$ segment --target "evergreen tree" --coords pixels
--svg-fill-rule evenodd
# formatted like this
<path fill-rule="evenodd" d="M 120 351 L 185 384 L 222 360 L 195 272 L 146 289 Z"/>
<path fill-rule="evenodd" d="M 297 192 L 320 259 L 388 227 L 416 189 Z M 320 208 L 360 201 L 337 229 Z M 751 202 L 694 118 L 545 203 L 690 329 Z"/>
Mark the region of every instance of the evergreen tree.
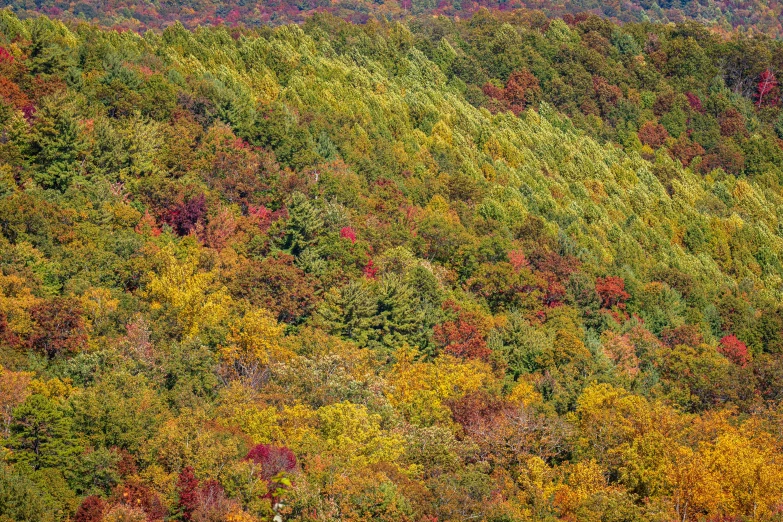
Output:
<path fill-rule="evenodd" d="M 33 179 L 44 188 L 65 191 L 79 170 L 78 160 L 83 147 L 77 123 L 72 113 L 57 106 L 54 99 L 43 105 L 38 114 L 29 139 L 28 148 L 32 160 L 33 174 Z"/>
<path fill-rule="evenodd" d="M 334 289 L 326 294 L 324 301 L 318 313 L 318 319 L 331 333 L 354 341 L 361 346 L 367 346 L 369 340 L 371 339 L 376 321 L 377 304 L 366 283 L 359 281 L 353 281 L 339 290 Z"/>
<path fill-rule="evenodd" d="M 286 227 L 284 235 L 281 241 L 281 248 L 287 252 L 297 256 L 303 252 L 306 248 L 311 248 L 315 245 L 318 234 L 323 226 L 323 222 L 320 217 L 318 212 L 309 201 L 305 195 L 299 192 L 295 192 L 292 196 L 288 209 L 289 218 Z"/>
<path fill-rule="evenodd" d="M 27 464 L 35 470 L 46 468 L 74 469 L 73 458 L 80 451 L 71 429 L 71 421 L 51 399 L 39 394 L 33 394 L 13 411 L 10 435 L 6 445 L 11 452 L 10 460 L 14 462 Z"/>
<path fill-rule="evenodd" d="M 389 274 L 377 283 L 376 296 L 377 310 L 376 329 L 372 337 L 372 346 L 388 350 L 393 350 L 405 343 L 414 346 L 420 346 L 424 340 L 419 327 L 424 318 L 424 312 L 416 306 L 416 299 L 410 287 L 404 283 L 398 275 Z"/>

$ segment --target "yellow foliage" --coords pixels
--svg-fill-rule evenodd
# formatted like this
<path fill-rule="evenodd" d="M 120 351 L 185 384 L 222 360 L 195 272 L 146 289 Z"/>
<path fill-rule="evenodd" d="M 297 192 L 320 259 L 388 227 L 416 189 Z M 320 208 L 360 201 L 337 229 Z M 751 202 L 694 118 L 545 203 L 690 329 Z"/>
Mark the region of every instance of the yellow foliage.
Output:
<path fill-rule="evenodd" d="M 227 339 L 227 345 L 221 348 L 220 352 L 221 358 L 228 366 L 234 368 L 243 375 L 248 375 L 273 363 L 289 360 L 295 354 L 282 344 L 284 327 L 277 322 L 270 312 L 263 309 L 256 309 L 246 314 L 240 319 L 235 320 L 231 326 Z"/>
<path fill-rule="evenodd" d="M 531 383 L 525 380 L 520 380 L 508 396 L 508 400 L 514 404 L 521 406 L 529 406 L 535 404 L 539 404 L 543 403 L 543 397 L 534 387 Z"/>
<path fill-rule="evenodd" d="M 379 415 L 370 413 L 365 406 L 346 402 L 321 407 L 317 412 L 321 435 L 325 439 L 327 448 L 336 456 L 350 462 L 350 467 L 360 467 L 381 462 L 394 463 L 402 454 L 404 450 L 404 438 L 398 434 L 382 432 L 380 425 L 381 419 Z"/>
<path fill-rule="evenodd" d="M 544 460 L 537 456 L 533 456 L 528 458 L 523 469 L 517 479 L 520 488 L 525 492 L 526 502 L 530 504 L 548 502 L 560 486 L 557 471 L 549 466 Z"/>
<path fill-rule="evenodd" d="M 184 260 L 178 260 L 170 249 L 164 249 L 159 254 L 162 264 L 161 273 L 150 275 L 149 292 L 154 301 L 153 308 L 166 304 L 174 311 L 176 319 L 182 328 L 186 337 L 195 337 L 206 328 L 216 326 L 226 317 L 231 300 L 225 288 L 214 288 L 213 282 L 217 276 L 217 271 L 203 272 L 198 271 L 197 261 L 192 256 Z"/>
<path fill-rule="evenodd" d="M 578 508 L 594 495 L 611 489 L 607 486 L 603 468 L 593 460 L 578 462 L 571 467 L 567 482 L 557 487 L 554 497 L 554 502 L 561 514 L 562 518 L 570 520 L 575 519 L 575 513 Z"/>
<path fill-rule="evenodd" d="M 724 513 L 739 514 L 755 520 L 768 518 L 779 505 L 783 489 L 783 456 L 778 452 L 774 439 L 768 434 L 760 430 L 754 430 L 755 436 L 732 432 L 722 434 L 715 442 L 704 450 L 704 459 L 713 476 L 719 478 L 719 486 L 721 494 L 716 497 L 723 499 L 719 510 Z"/>
<path fill-rule="evenodd" d="M 322 442 L 316 431 L 318 420 L 317 412 L 307 406 L 300 404 L 283 407 L 279 415 L 279 420 L 282 432 L 281 441 L 297 453 L 309 452 L 317 454 L 322 446 Z"/>
<path fill-rule="evenodd" d="M 581 437 L 580 444 L 584 449 L 603 459 L 610 450 L 624 443 L 629 443 L 636 437 L 655 428 L 653 409 L 643 397 L 630 394 L 621 388 L 616 388 L 606 383 L 594 384 L 586 388 L 578 400 L 576 412 L 579 418 Z"/>
<path fill-rule="evenodd" d="M 407 415 L 411 422 L 418 424 L 429 424 L 439 420 L 443 421 L 450 417 L 448 409 L 443 405 L 444 401 L 461 397 L 467 393 L 475 391 L 494 381 L 490 366 L 486 363 L 476 360 L 463 361 L 443 354 L 432 362 L 413 361 L 414 352 L 401 349 L 396 354 L 397 362 L 387 377 L 389 386 L 386 395 L 389 401 Z"/>
<path fill-rule="evenodd" d="M 39 394 L 51 399 L 66 399 L 72 395 L 77 389 L 71 384 L 70 379 L 63 381 L 58 378 L 54 378 L 46 381 L 37 379 L 30 380 L 29 389 L 32 394 Z"/>
<path fill-rule="evenodd" d="M 156 456 L 159 463 L 169 470 L 178 470 L 187 465 L 193 466 L 198 477 L 217 476 L 220 470 L 235 461 L 245 443 L 239 436 L 210 421 L 207 413 L 201 410 L 185 410 L 179 417 L 168 420 L 161 426 L 156 435 L 148 444 Z"/>
<path fill-rule="evenodd" d="M 720 485 L 721 478 L 706 466 L 702 456 L 686 446 L 677 446 L 673 452 L 673 460 L 674 464 L 671 468 L 669 479 L 674 488 L 671 498 L 678 520 L 695 520 L 700 512 L 715 513 L 720 505 L 725 502 Z"/>
<path fill-rule="evenodd" d="M 106 322 L 110 314 L 116 311 L 119 304 L 119 300 L 112 297 L 111 293 L 108 289 L 102 288 L 89 288 L 81 297 L 82 306 L 88 315 L 93 326 L 98 327 Z"/>
<path fill-rule="evenodd" d="M 251 515 L 244 511 L 232 511 L 225 515 L 225 522 L 257 522 L 259 519 Z"/>
<path fill-rule="evenodd" d="M 0 420 L 2 420 L 2 432 L 7 436 L 13 409 L 24 401 L 31 393 L 29 385 L 34 374 L 31 372 L 16 372 L 7 370 L 0 364 Z"/>
<path fill-rule="evenodd" d="M 4 314 L 8 323 L 9 329 L 14 333 L 22 336 L 31 332 L 33 325 L 28 310 L 41 300 L 33 296 L 31 289 L 27 286 L 25 278 L 15 275 L 4 275 L 0 273 L 0 313 Z"/>

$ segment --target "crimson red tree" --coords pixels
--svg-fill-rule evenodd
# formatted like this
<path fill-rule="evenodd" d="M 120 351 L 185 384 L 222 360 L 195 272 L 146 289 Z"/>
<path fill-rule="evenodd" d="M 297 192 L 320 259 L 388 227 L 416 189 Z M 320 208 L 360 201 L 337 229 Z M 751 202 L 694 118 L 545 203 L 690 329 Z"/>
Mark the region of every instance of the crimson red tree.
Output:
<path fill-rule="evenodd" d="M 269 480 L 282 471 L 289 472 L 294 470 L 296 466 L 296 458 L 292 451 L 288 448 L 264 444 L 258 444 L 249 451 L 245 458 L 246 460 L 250 460 L 262 467 L 261 475 L 264 479 Z"/>
<path fill-rule="evenodd" d="M 491 353 L 484 336 L 475 319 L 471 314 L 460 313 L 459 317 L 455 320 L 445 322 L 434 327 L 433 332 L 435 342 L 444 352 L 454 356 L 469 359 L 479 359 L 486 360 Z"/>
<path fill-rule="evenodd" d="M 747 346 L 734 335 L 732 334 L 723 337 L 719 342 L 718 351 L 732 362 L 742 367 L 746 366 L 749 361 L 749 354 Z"/>
<path fill-rule="evenodd" d="M 639 138 L 642 143 L 649 146 L 655 150 L 665 144 L 666 140 L 669 136 L 668 132 L 666 130 L 662 125 L 647 121 L 643 124 L 638 133 Z"/>
<path fill-rule="evenodd" d="M 197 508 L 199 503 L 199 493 L 198 491 L 199 483 L 191 466 L 187 466 L 180 472 L 177 483 L 177 487 L 178 501 L 177 505 L 183 520 L 189 521 L 192 517 L 193 513 Z"/>
<path fill-rule="evenodd" d="M 767 69 L 760 76 L 757 86 L 757 90 L 755 97 L 759 108 L 763 105 L 769 105 L 773 106 L 778 104 L 780 100 L 779 84 L 773 72 Z"/>

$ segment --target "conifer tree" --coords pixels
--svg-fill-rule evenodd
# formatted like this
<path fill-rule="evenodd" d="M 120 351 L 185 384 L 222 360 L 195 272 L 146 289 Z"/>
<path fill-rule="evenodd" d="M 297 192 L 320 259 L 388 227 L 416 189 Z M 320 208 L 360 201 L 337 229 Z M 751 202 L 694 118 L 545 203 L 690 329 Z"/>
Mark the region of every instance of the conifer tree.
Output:
<path fill-rule="evenodd" d="M 354 341 L 361 346 L 366 346 L 372 336 L 376 320 L 377 304 L 366 283 L 359 281 L 355 281 L 338 290 L 334 289 L 326 294 L 324 301 L 318 313 L 318 319 L 331 333 Z"/>
<path fill-rule="evenodd" d="M 372 344 L 379 348 L 393 350 L 405 343 L 416 346 L 420 344 L 423 340 L 418 327 L 423 320 L 424 312 L 416 307 L 416 299 L 410 287 L 404 283 L 400 277 L 395 275 L 388 275 L 379 282 L 377 288 L 377 307 L 376 330 L 373 335 L 374 339 Z"/>
<path fill-rule="evenodd" d="M 295 192 L 292 196 L 288 211 L 289 217 L 284 236 L 281 241 L 281 248 L 287 252 L 297 256 L 301 254 L 305 249 L 310 248 L 314 246 L 318 235 L 323 226 L 323 222 L 319 216 L 318 212 L 308 200 L 306 196 L 299 192 Z"/>
<path fill-rule="evenodd" d="M 77 123 L 72 113 L 59 107 L 55 106 L 55 101 L 44 104 L 36 116 L 36 122 L 32 130 L 28 144 L 28 151 L 32 159 L 33 179 L 44 188 L 65 191 L 79 170 L 78 158 L 83 147 Z"/>
<path fill-rule="evenodd" d="M 78 452 L 77 443 L 71 430 L 71 421 L 51 399 L 39 394 L 33 394 L 14 410 L 7 447 L 11 450 L 11 461 L 27 464 L 35 470 L 46 468 L 74 469 L 72 459 Z"/>

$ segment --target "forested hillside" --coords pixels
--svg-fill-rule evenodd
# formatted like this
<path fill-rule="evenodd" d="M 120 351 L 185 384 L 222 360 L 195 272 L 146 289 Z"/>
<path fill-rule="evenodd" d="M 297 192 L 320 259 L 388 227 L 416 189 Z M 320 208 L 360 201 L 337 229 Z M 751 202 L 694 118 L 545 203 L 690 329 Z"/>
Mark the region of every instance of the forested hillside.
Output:
<path fill-rule="evenodd" d="M 783 69 L 783 41 L 732 33 L 720 35 L 697 24 L 616 24 L 589 14 L 552 20 L 537 12 L 479 13 L 463 19 L 427 16 L 357 25 L 321 13 L 296 26 L 185 29 L 180 23 L 158 32 L 115 31 L 41 17 L 21 20 L 7 9 L 0 12 L 0 521 L 267 521 L 277 514 L 285 521 L 779 521 L 783 510 L 783 123 L 778 73 Z"/>
<path fill-rule="evenodd" d="M 91 21 L 104 25 L 141 31 L 151 28 L 163 28 L 179 20 L 187 27 L 218 24 L 257 26 L 262 25 L 279 25 L 307 20 L 313 13 L 329 13 L 354 22 L 363 23 L 371 19 L 390 21 L 422 15 L 442 15 L 458 18 L 469 17 L 483 7 L 498 12 L 509 12 L 520 9 L 534 9 L 553 17 L 586 13 L 607 17 L 617 22 L 680 22 L 694 20 L 721 31 L 730 31 L 738 28 L 751 34 L 764 34 L 783 37 L 783 3 L 777 0 L 494 0 L 276 0 L 257 2 L 242 0 L 164 0 L 160 1 L 128 0 L 0 0 L 0 7 L 11 7 L 18 15 L 27 17 L 41 14 L 73 20 Z"/>

